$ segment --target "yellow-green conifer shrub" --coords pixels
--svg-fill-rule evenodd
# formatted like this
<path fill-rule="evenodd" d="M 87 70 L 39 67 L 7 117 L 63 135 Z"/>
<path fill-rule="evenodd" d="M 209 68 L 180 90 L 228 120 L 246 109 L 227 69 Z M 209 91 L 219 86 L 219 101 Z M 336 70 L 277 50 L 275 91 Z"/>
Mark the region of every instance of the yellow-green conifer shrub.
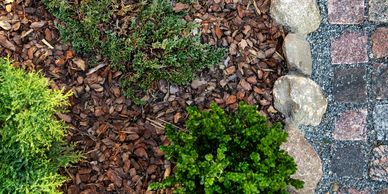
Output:
<path fill-rule="evenodd" d="M 49 84 L 48 80 L 37 73 L 28 73 L 20 69 L 13 68 L 9 59 L 0 58 L 0 193 L 59 193 L 58 189 L 67 178 L 58 174 L 59 168 L 67 166 L 70 162 L 75 162 L 80 158 L 80 154 L 73 151 L 72 146 L 67 145 L 63 138 L 66 134 L 66 128 L 64 123 L 55 118 L 55 113 L 63 112 L 63 107 L 68 105 L 68 97 L 72 94 L 56 90 L 52 90 L 48 88 Z"/>

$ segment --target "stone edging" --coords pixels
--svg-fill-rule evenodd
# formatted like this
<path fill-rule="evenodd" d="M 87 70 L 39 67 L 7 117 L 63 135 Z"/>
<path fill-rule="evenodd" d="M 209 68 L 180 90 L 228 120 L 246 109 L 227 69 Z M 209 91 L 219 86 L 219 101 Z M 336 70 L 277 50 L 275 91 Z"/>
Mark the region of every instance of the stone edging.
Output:
<path fill-rule="evenodd" d="M 309 194 L 313 194 L 323 174 L 321 159 L 309 142 L 305 138 L 303 133 L 298 128 L 299 125 L 309 125 L 316 126 L 320 124 L 323 116 L 327 108 L 328 102 L 322 91 L 321 87 L 309 78 L 312 72 L 312 61 L 310 45 L 306 38 L 307 34 L 317 30 L 320 25 L 322 18 L 317 4 L 315 0 L 272 0 L 270 10 L 272 18 L 278 23 L 289 28 L 291 32 L 285 38 L 283 46 L 283 50 L 287 63 L 289 71 L 287 75 L 280 77 L 275 83 L 273 91 L 275 108 L 286 116 L 286 129 L 289 134 L 288 141 L 281 147 L 293 156 L 298 166 L 298 170 L 293 177 L 305 181 L 304 188 L 300 190 L 290 189 L 290 193 Z"/>

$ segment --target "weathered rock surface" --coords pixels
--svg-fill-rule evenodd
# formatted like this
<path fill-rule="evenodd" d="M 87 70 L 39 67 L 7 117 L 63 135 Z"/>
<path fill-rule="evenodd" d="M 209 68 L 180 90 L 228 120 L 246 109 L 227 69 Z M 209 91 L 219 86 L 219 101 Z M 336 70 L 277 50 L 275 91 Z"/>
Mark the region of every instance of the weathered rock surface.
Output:
<path fill-rule="evenodd" d="M 301 124 L 308 125 L 317 126 L 321 122 L 323 114 L 326 112 L 327 104 L 327 100 L 324 96 L 320 87 L 320 86 L 310 79 L 301 76 L 291 75 L 287 75 L 278 79 L 275 83 L 273 91 L 275 108 L 286 116 L 287 122 L 288 122 L 297 126 Z"/>
<path fill-rule="evenodd" d="M 388 1 L 384 0 L 369 0 L 369 20 L 372 21 L 382 23 L 388 23 L 388 11 L 387 13 L 388 5 Z"/>
<path fill-rule="evenodd" d="M 290 27 L 292 32 L 296 32 L 302 34 L 307 34 L 316 30 L 319 26 L 321 22 L 321 18 L 320 14 L 319 9 L 315 0 L 272 0 L 270 10 L 271 15 L 275 20 L 277 22 L 282 25 Z"/>
<path fill-rule="evenodd" d="M 370 165 L 370 175 L 373 180 L 382 181 L 388 182 L 388 145 L 381 145 L 377 147 L 376 147 L 372 150 L 373 158 L 373 159 Z"/>
<path fill-rule="evenodd" d="M 335 130 L 333 132 L 333 138 L 337 140 L 367 140 L 367 126 L 366 128 L 367 121 L 367 117 L 368 113 L 367 109 L 362 109 L 358 110 L 353 110 L 342 113 L 336 120 L 335 126 Z"/>
<path fill-rule="evenodd" d="M 286 58 L 289 70 L 297 70 L 297 71 L 307 75 L 311 75 L 312 71 L 312 62 L 311 51 L 309 43 L 302 35 L 290 33 L 286 37 L 284 41 L 283 47 L 283 51 Z"/>
<path fill-rule="evenodd" d="M 376 105 L 373 112 L 373 118 L 374 128 L 377 134 L 377 140 L 383 140 L 387 141 L 388 139 L 388 104 L 379 104 L 381 105 Z"/>
<path fill-rule="evenodd" d="M 314 193 L 315 189 L 323 174 L 322 169 L 322 165 L 321 160 L 318 155 L 313 148 L 309 143 L 304 137 L 304 136 L 296 126 L 288 125 L 286 127 L 289 136 L 287 141 L 285 144 L 281 145 L 281 149 L 285 150 L 294 158 L 298 168 L 297 172 L 291 177 L 293 178 L 303 180 L 305 183 L 303 188 L 299 190 L 295 190 L 294 188 L 290 188 L 291 192 L 290 193 L 306 194 L 310 194 Z"/>

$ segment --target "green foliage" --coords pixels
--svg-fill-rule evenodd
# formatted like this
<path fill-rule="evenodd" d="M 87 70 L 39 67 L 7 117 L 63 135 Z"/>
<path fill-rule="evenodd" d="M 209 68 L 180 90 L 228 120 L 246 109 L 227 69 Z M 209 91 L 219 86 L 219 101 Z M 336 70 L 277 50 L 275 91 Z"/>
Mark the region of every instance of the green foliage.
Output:
<path fill-rule="evenodd" d="M 57 25 L 63 40 L 71 43 L 76 51 L 93 56 L 99 55 L 105 57 L 114 68 L 124 72 L 122 84 L 126 89 L 127 96 L 135 97 L 135 93 L 146 91 L 154 81 L 164 79 L 173 84 L 182 85 L 190 82 L 196 72 L 220 62 L 224 56 L 225 50 L 201 43 L 199 34 L 193 35 L 192 31 L 198 27 L 195 23 L 185 21 L 182 17 L 183 13 L 174 13 L 170 0 L 143 0 L 134 5 L 127 5 L 129 9 L 134 9 L 125 14 L 134 16 L 127 29 L 128 33 L 121 35 L 112 29 L 113 24 L 112 17 L 117 17 L 112 10 L 116 7 L 123 7 L 123 5 L 116 5 L 116 1 L 106 0 L 85 0 L 78 4 L 65 0 L 43 0 L 51 12 L 64 23 L 64 26 Z M 181 2 L 192 2 L 192 0 L 181 0 Z"/>
<path fill-rule="evenodd" d="M 166 133 L 171 145 L 162 148 L 168 159 L 176 163 L 173 176 L 166 179 L 162 182 L 150 184 L 149 189 L 153 190 L 171 187 L 176 187 L 175 193 L 263 193 L 267 194 L 276 193 L 286 193 L 286 185 L 292 185 L 298 188 L 304 187 L 302 181 L 290 178 L 296 171 L 296 165 L 292 157 L 287 154 L 284 150 L 280 150 L 280 145 L 286 141 L 287 133 L 283 131 L 280 123 L 271 124 L 261 115 L 256 111 L 255 107 L 240 103 L 238 110 L 227 115 L 218 105 L 213 104 L 210 110 L 201 112 L 196 108 L 188 108 L 189 117 L 186 123 L 187 131 L 177 131 L 171 126 L 166 126 Z"/>
<path fill-rule="evenodd" d="M 64 141 L 65 131 L 64 123 L 55 119 L 53 114 L 63 111 L 63 106 L 67 105 L 67 99 L 71 93 L 64 94 L 60 91 L 56 91 L 50 90 L 48 80 L 35 73 L 27 73 L 22 70 L 13 68 L 8 59 L 0 58 L 0 168 L 0 193 L 58 193 L 58 187 L 67 179 L 57 173 L 59 168 L 67 166 L 71 162 L 75 162 L 80 158 L 80 154 L 72 152 L 72 146 L 66 146 Z"/>

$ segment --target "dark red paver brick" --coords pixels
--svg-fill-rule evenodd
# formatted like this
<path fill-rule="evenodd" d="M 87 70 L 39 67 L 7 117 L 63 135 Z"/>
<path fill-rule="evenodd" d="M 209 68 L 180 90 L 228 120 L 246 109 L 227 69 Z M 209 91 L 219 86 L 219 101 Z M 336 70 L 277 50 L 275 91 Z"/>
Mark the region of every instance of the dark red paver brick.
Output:
<path fill-rule="evenodd" d="M 331 169 L 333 173 L 340 177 L 344 177 L 361 178 L 363 177 L 364 169 L 366 168 L 367 164 L 367 159 L 365 153 L 361 152 L 362 148 L 360 145 L 356 144 L 351 144 L 349 145 L 334 145 L 332 148 L 332 154 Z"/>
<path fill-rule="evenodd" d="M 379 58 L 388 57 L 388 28 L 384 28 L 382 27 L 376 29 L 372 36 L 372 46 L 373 54 L 374 58 Z M 388 10 L 387 11 L 388 13 Z"/>
<path fill-rule="evenodd" d="M 366 67 L 342 68 L 337 67 L 334 70 L 333 90 L 334 100 L 338 102 L 367 102 L 367 87 L 366 89 L 367 84 L 365 79 L 366 73 Z"/>
<path fill-rule="evenodd" d="M 367 37 L 365 34 L 356 32 L 345 32 L 337 39 L 333 39 L 331 42 L 331 58 L 333 64 L 346 64 L 363 63 L 368 62 L 367 47 Z"/>
<path fill-rule="evenodd" d="M 363 22 L 364 20 L 364 11 L 365 9 L 364 0 L 328 0 L 328 15 L 329 23 L 334 24 L 359 24 Z"/>
<path fill-rule="evenodd" d="M 361 110 L 355 110 L 346 112 L 341 114 L 338 120 L 336 120 L 334 133 L 333 134 L 334 139 L 341 140 L 367 140 L 366 129 L 367 110 L 363 109 Z"/>
<path fill-rule="evenodd" d="M 369 0 L 369 20 L 372 21 L 382 23 L 388 23 L 388 1 L 386 0 Z"/>
<path fill-rule="evenodd" d="M 376 99 L 381 100 L 388 100 L 388 64 L 377 64 L 373 65 L 373 78 L 375 85 Z"/>

